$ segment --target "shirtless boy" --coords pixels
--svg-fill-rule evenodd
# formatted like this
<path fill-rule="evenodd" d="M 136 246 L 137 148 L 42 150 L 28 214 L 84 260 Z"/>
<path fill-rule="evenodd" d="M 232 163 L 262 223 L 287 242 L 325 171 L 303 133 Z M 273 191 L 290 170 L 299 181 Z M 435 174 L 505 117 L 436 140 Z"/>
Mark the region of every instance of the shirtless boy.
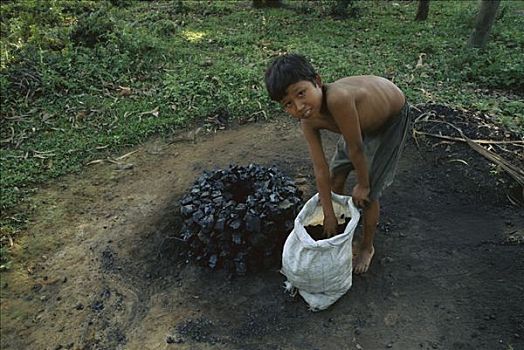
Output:
<path fill-rule="evenodd" d="M 267 69 L 265 76 L 266 86 L 271 99 L 281 103 L 285 111 L 298 120 L 308 145 L 324 216 L 323 226 L 325 235 L 330 237 L 336 234 L 337 222 L 331 199 L 331 191 L 343 195 L 346 179 L 351 170 L 355 170 L 356 184 L 352 191 L 353 202 L 363 210 L 363 234 L 355 253 L 354 272 L 359 274 L 367 271 L 374 254 L 373 240 L 379 217 L 379 199 L 384 189 L 391 184 L 406 137 L 409 126 L 409 108 L 403 92 L 389 80 L 375 76 L 351 76 L 329 83 L 324 83 L 309 62 L 302 56 L 295 54 L 288 54 L 276 58 Z M 320 134 L 320 129 L 326 129 L 341 135 L 334 155 L 329 166 L 323 151 Z"/>

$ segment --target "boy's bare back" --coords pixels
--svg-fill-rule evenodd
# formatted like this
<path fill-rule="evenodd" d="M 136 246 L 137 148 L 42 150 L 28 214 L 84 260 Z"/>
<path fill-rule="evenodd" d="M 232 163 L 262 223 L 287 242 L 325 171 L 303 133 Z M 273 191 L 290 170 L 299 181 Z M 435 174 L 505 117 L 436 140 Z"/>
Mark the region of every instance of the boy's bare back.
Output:
<path fill-rule="evenodd" d="M 354 101 L 355 108 L 358 114 L 360 129 L 363 134 L 372 133 L 378 130 L 391 118 L 397 115 L 404 105 L 405 101 L 404 95 L 400 89 L 390 81 L 384 78 L 370 75 L 356 76 L 343 78 L 330 84 L 326 84 L 326 92 L 327 106 L 331 114 L 335 114 L 344 113 L 345 111 L 337 110 Z M 332 124 L 331 130 L 340 133 L 339 128 L 334 129 Z"/>

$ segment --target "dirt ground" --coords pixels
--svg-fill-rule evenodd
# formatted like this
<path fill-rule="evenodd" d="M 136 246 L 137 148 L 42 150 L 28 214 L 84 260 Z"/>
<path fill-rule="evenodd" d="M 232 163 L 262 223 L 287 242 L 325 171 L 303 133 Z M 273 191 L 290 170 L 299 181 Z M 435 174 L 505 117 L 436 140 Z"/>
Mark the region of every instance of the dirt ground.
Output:
<path fill-rule="evenodd" d="M 176 237 L 180 221 L 177 201 L 202 171 L 234 163 L 276 165 L 291 177 L 308 179 L 302 187 L 306 199 L 315 192 L 314 180 L 306 146 L 297 124 L 281 120 L 269 123 L 254 123 L 196 137 L 196 142 L 156 140 L 131 150 L 136 152 L 121 160 L 123 166 L 106 162 L 86 167 L 83 173 L 66 177 L 41 189 L 31 202 L 37 208 L 26 232 L 15 244 L 13 268 L 1 275 L 1 349 L 396 349 L 524 349 L 524 212 L 521 207 L 511 204 L 504 190 L 508 184 L 494 179 L 488 163 L 478 155 L 462 149 L 459 162 L 452 150 L 439 151 L 431 139 L 419 140 L 419 146 L 411 139 L 406 148 L 394 183 L 384 194 L 375 246 L 376 254 L 370 270 L 364 276 L 354 276 L 352 289 L 327 311 L 311 313 L 302 299 L 288 296 L 283 289 L 284 278 L 277 269 L 230 279 L 221 271 L 215 272 L 187 263 L 181 254 L 182 244 Z M 326 132 L 325 148 L 330 155 L 336 139 Z"/>

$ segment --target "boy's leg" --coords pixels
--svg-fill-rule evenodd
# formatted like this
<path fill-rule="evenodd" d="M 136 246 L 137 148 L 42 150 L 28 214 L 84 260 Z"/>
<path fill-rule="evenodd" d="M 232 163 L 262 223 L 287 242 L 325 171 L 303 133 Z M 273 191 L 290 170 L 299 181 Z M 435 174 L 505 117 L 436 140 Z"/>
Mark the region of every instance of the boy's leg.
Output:
<path fill-rule="evenodd" d="M 379 219 L 380 207 L 378 199 L 371 202 L 363 211 L 363 234 L 356 255 L 353 269 L 356 274 L 360 274 L 366 272 L 369 267 L 374 254 L 374 247 L 373 245 L 374 237 L 377 225 Z"/>
<path fill-rule="evenodd" d="M 345 168 L 340 168 L 335 171 L 332 171 L 331 180 L 331 188 L 333 192 L 341 195 L 345 194 L 344 188 L 346 180 L 351 170 L 349 167 L 343 167 Z"/>

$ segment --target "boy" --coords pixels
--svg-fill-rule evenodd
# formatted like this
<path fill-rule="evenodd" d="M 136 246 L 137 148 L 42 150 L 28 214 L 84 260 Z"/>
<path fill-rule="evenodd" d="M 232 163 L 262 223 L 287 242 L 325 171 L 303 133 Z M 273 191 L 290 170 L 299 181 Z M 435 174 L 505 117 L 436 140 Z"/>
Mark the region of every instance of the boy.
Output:
<path fill-rule="evenodd" d="M 374 254 L 373 240 L 379 217 L 379 198 L 385 188 L 391 184 L 406 137 L 409 124 L 408 112 L 409 108 L 403 92 L 389 80 L 375 76 L 357 76 L 347 77 L 328 84 L 324 83 L 309 62 L 302 56 L 295 54 L 288 54 L 276 58 L 268 68 L 265 75 L 266 86 L 271 99 L 281 103 L 286 112 L 300 121 L 301 128 L 306 139 L 313 164 L 317 187 L 322 205 L 324 216 L 323 226 L 325 235 L 330 237 L 336 234 L 337 222 L 331 200 L 331 191 L 342 194 L 347 176 L 351 170 L 355 170 L 357 182 L 352 191 L 352 196 L 354 204 L 363 209 L 363 235 L 355 255 L 354 272 L 360 274 L 367 271 Z M 335 153 L 329 167 L 324 155 L 319 130 L 326 129 L 341 135 Z"/>

